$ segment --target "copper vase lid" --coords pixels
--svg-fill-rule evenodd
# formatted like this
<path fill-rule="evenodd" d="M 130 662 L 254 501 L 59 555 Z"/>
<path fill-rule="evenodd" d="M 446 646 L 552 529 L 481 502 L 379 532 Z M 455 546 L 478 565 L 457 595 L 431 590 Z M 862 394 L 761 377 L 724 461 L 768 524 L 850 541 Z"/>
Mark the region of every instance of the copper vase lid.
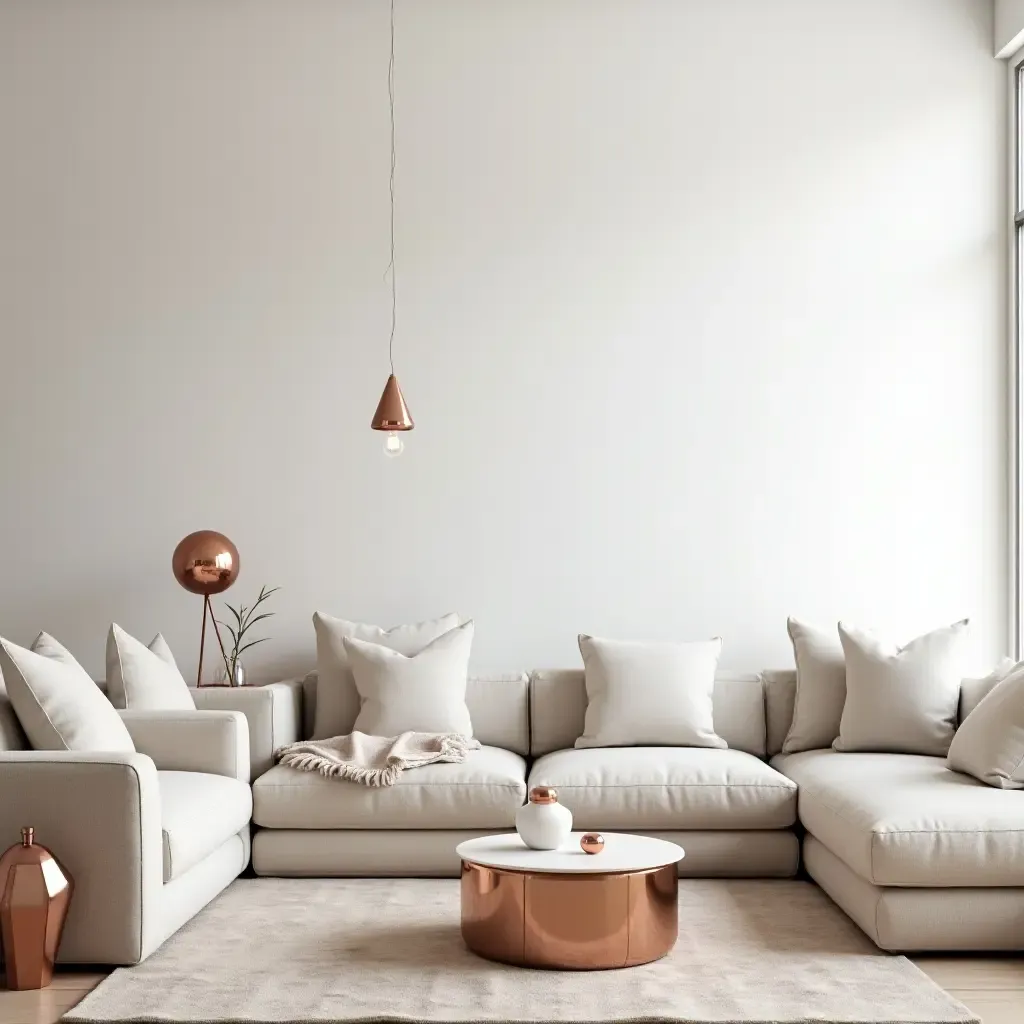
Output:
<path fill-rule="evenodd" d="M 536 804 L 553 804 L 558 803 L 558 795 L 557 790 L 551 787 L 541 786 L 532 788 L 529 794 L 529 802 Z"/>

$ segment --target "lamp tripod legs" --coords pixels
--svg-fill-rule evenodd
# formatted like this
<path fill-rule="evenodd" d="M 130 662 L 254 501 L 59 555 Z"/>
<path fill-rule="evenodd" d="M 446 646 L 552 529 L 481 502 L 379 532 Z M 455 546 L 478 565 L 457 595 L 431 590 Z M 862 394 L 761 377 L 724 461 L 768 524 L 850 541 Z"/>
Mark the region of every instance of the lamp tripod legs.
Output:
<path fill-rule="evenodd" d="M 212 606 L 209 595 L 204 595 L 202 627 L 196 687 L 202 686 L 202 672 L 204 655 L 207 615 L 211 620 L 225 668 L 226 677 L 229 685 L 233 685 L 231 669 Z"/>

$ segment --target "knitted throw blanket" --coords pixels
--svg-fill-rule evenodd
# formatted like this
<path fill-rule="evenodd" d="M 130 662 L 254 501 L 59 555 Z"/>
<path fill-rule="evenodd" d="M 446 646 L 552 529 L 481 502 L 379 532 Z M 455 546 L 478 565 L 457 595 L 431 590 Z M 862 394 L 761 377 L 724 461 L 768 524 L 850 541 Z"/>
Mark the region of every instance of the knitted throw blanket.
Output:
<path fill-rule="evenodd" d="M 372 787 L 388 787 L 394 785 L 403 771 L 439 762 L 463 763 L 470 751 L 479 749 L 481 743 L 458 734 L 439 734 L 407 732 L 395 737 L 380 737 L 354 732 L 350 734 L 327 739 L 299 742 L 280 749 L 277 753 L 279 763 L 304 771 L 318 772 L 325 776 L 348 780 Z"/>

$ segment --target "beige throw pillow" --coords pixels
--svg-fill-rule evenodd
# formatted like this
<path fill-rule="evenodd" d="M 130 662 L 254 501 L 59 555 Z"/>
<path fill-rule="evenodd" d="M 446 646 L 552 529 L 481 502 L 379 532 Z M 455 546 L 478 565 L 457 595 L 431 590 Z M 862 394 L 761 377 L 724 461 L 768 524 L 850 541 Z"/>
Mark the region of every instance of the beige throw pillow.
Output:
<path fill-rule="evenodd" d="M 363 704 L 352 730 L 375 736 L 393 737 L 409 731 L 441 734 L 456 733 L 468 737 L 473 735 L 472 723 L 466 701 L 468 670 L 474 627 L 472 619 L 437 638 L 411 657 L 381 645 L 346 637 L 344 644 L 356 687 Z"/>
<path fill-rule="evenodd" d="M 839 623 L 839 632 L 845 655 L 847 692 L 839 734 L 833 745 L 837 751 L 877 751 L 946 756 L 955 730 L 961 681 L 967 652 L 968 620 L 964 620 L 917 638 L 902 648 L 886 643 L 867 632 Z"/>
<path fill-rule="evenodd" d="M 29 650 L 0 638 L 0 666 L 8 696 L 21 725 L 33 749 L 109 752 L 133 752 L 135 748 L 127 729 L 111 704 L 88 674 L 62 645 L 46 633 L 41 632 Z"/>
<path fill-rule="evenodd" d="M 949 748 L 947 766 L 953 770 L 968 774 L 993 787 L 1004 789 L 1024 789 L 1024 661 L 1015 665 L 1014 669 L 987 694 L 968 715 L 955 734 Z"/>
<path fill-rule="evenodd" d="M 106 652 L 107 692 L 114 707 L 135 710 L 195 710 L 195 702 L 163 636 L 159 632 L 147 648 L 116 624 L 112 624 L 108 633 Z"/>
<path fill-rule="evenodd" d="M 656 745 L 723 748 L 728 745 L 714 731 L 712 697 L 716 670 L 722 647 L 722 639 L 686 643 L 663 643 L 609 640 L 581 634 L 578 639 L 584 664 L 587 699 L 584 732 L 574 743 L 577 748 Z"/>
<path fill-rule="evenodd" d="M 362 703 L 356 689 L 344 644 L 345 639 L 356 639 L 385 647 L 407 656 L 414 655 L 440 636 L 459 625 L 459 615 L 451 612 L 439 618 L 409 625 L 401 625 L 386 630 L 374 625 L 348 621 L 317 612 L 313 617 L 317 648 L 317 689 L 313 739 L 319 739 L 352 733 Z"/>
<path fill-rule="evenodd" d="M 993 690 L 996 685 L 1017 669 L 1018 665 L 1013 658 L 1004 657 L 997 664 L 986 676 L 965 678 L 961 682 L 959 705 L 959 719 L 962 723 L 986 695 Z"/>
<path fill-rule="evenodd" d="M 793 647 L 796 666 L 796 689 L 792 722 L 782 747 L 783 754 L 830 747 L 839 734 L 841 719 L 846 697 L 846 668 L 843 649 L 836 629 L 822 630 L 791 617 L 787 622 L 787 628 Z"/>

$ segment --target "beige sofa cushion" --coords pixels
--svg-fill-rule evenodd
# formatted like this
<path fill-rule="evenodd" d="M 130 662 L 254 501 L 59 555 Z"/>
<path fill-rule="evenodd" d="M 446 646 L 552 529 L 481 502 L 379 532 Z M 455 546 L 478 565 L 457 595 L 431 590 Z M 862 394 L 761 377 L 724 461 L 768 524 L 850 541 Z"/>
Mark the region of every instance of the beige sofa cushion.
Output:
<path fill-rule="evenodd" d="M 978 704 L 956 731 L 949 749 L 947 765 L 950 769 L 968 774 L 988 785 L 1004 789 L 1024 789 L 1024 662 L 1018 667 L 997 684 Z"/>
<path fill-rule="evenodd" d="M 449 613 L 437 619 L 385 629 L 374 625 L 339 619 L 318 611 L 313 617 L 317 648 L 318 687 L 313 738 L 325 738 L 351 733 L 361 707 L 360 697 L 356 688 L 344 643 L 345 638 L 361 640 L 384 646 L 407 656 L 413 655 L 439 636 L 459 625 L 458 613 Z"/>
<path fill-rule="evenodd" d="M 531 753 L 536 756 L 572 747 L 583 733 L 587 706 L 587 693 L 583 669 L 536 670 L 530 677 L 530 693 Z M 712 697 L 714 731 L 732 748 L 763 757 L 766 752 L 765 705 L 761 675 L 721 671 L 716 676 Z M 475 706 L 467 696 L 476 729 L 477 713 Z"/>
<path fill-rule="evenodd" d="M 195 772 L 159 771 L 157 775 L 160 794 L 160 811 L 163 847 L 163 883 L 179 878 L 217 849 L 228 839 L 248 825 L 252 812 L 252 794 L 248 783 L 235 778 Z"/>
<path fill-rule="evenodd" d="M 466 704 L 469 710 L 475 736 L 483 745 L 500 747 L 527 756 L 530 750 L 528 677 L 524 672 L 469 677 L 466 689 Z M 302 679 L 302 737 L 312 736 L 315 730 L 318 686 L 318 673 L 314 670 Z"/>
<path fill-rule="evenodd" d="M 832 745 L 839 752 L 894 752 L 945 757 L 955 731 L 960 691 L 968 648 L 968 619 L 920 636 L 901 648 L 870 633 L 839 622 L 839 632 L 846 663 L 846 696 L 838 736 Z"/>
<path fill-rule="evenodd" d="M 742 751 L 701 748 L 635 747 L 606 749 L 561 750 L 542 756 L 532 768 L 529 787 L 541 785 L 557 787 L 561 801 L 574 813 L 574 828 L 621 829 L 770 829 L 791 827 L 796 817 L 796 785 L 755 757 Z"/>
<path fill-rule="evenodd" d="M 41 632 L 29 650 L 0 638 L 0 671 L 8 696 L 23 730 L 35 750 L 134 752 L 135 748 L 126 727 L 109 701 L 68 650 L 49 634 Z"/>
<path fill-rule="evenodd" d="M 405 772 L 393 787 L 368 787 L 278 765 L 254 781 L 254 823 L 267 828 L 319 829 L 478 829 L 514 827 L 515 813 L 526 800 L 525 761 L 519 755 L 499 748 L 486 746 L 472 752 L 462 764 L 435 764 Z"/>
<path fill-rule="evenodd" d="M 372 736 L 395 737 L 407 732 L 452 733 L 473 737 L 473 728 L 466 702 L 468 667 L 474 632 L 474 624 L 471 619 L 440 636 L 410 656 L 376 643 L 349 638 L 343 640 L 355 684 L 362 703 L 352 731 Z"/>
<path fill-rule="evenodd" d="M 846 696 L 846 669 L 843 649 L 836 627 L 825 630 L 791 617 L 787 622 L 787 629 L 793 646 L 796 669 L 796 689 L 792 721 L 782 748 L 785 753 L 830 747 L 838 735 Z"/>
<path fill-rule="evenodd" d="M 133 637 L 114 622 L 108 632 L 106 647 L 106 683 L 108 698 L 115 708 L 135 710 L 195 710 L 195 703 L 163 634 L 157 633 L 148 647 Z"/>
<path fill-rule="evenodd" d="M 649 745 L 725 748 L 727 743 L 714 732 L 712 695 L 722 639 L 673 643 L 607 639 L 580 633 L 578 640 L 583 660 L 588 701 L 583 734 L 574 741 L 577 748 Z"/>
<path fill-rule="evenodd" d="M 879 886 L 1024 886 L 1024 800 L 1019 793 L 989 787 L 968 776 L 950 771 L 942 758 L 919 755 L 841 752 L 817 750 L 774 757 L 771 764 L 799 786 L 799 818 L 804 827 L 862 878 Z"/>
<path fill-rule="evenodd" d="M 959 721 L 963 722 L 977 706 L 995 687 L 999 683 L 1017 668 L 1017 663 L 1011 657 L 1004 657 L 997 664 L 990 673 L 983 677 L 964 678 L 961 682 L 959 704 Z"/>

